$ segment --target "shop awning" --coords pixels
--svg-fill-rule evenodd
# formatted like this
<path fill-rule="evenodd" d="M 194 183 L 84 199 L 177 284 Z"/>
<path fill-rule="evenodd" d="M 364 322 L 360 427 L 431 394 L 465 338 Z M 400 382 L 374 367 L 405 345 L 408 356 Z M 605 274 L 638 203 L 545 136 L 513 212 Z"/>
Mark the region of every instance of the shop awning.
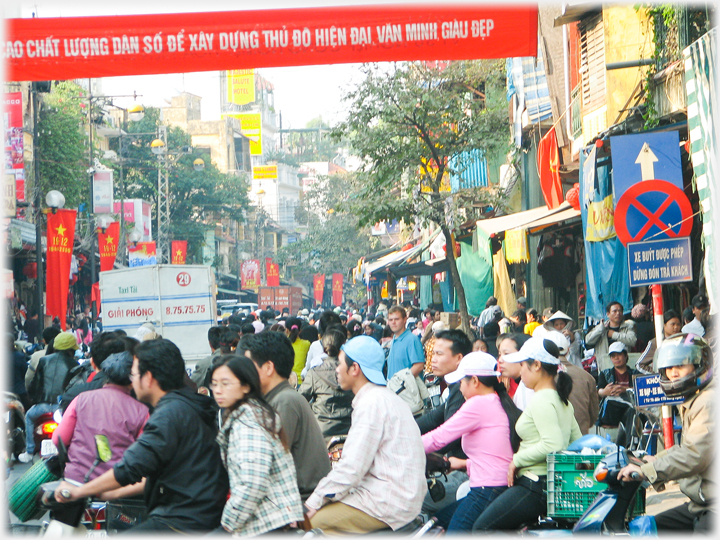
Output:
<path fill-rule="evenodd" d="M 494 218 L 476 221 L 477 227 L 491 237 L 510 229 L 524 228 L 529 229 L 534 227 L 533 223 L 549 220 L 549 225 L 558 222 L 555 218 L 560 215 L 565 216 L 564 212 L 569 210 L 580 216 L 580 211 L 575 211 L 566 200 L 561 205 L 556 208 L 551 210 L 547 206 L 543 206 L 528 210 Z"/>
<path fill-rule="evenodd" d="M 439 257 L 441 258 L 432 259 L 418 263 L 401 265 L 390 268 L 393 277 L 422 276 L 427 275 L 431 276 L 442 272 L 449 271 L 449 263 L 445 257 Z"/>
<path fill-rule="evenodd" d="M 371 262 L 367 264 L 365 276 L 370 275 L 376 272 L 390 267 L 398 265 L 405 261 L 409 260 L 417 255 L 429 246 L 432 241 L 439 235 L 440 228 L 432 233 L 428 239 L 411 248 L 404 251 L 396 251 L 382 257 L 376 261 Z"/>
<path fill-rule="evenodd" d="M 536 234 L 541 233 L 546 229 L 552 226 L 561 224 L 566 225 L 572 224 L 581 220 L 581 212 L 571 207 L 555 214 L 550 215 L 532 222 L 526 226 L 529 234 Z"/>

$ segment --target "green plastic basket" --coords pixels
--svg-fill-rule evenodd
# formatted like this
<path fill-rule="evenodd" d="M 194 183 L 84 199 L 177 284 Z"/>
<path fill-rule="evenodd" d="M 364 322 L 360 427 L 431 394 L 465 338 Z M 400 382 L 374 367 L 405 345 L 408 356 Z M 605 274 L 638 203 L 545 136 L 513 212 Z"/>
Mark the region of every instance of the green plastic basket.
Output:
<path fill-rule="evenodd" d="M 605 488 L 606 484 L 595 481 L 593 473 L 596 466 L 604 456 L 600 455 L 588 455 L 554 453 L 547 456 L 547 517 L 575 519 L 580 518 L 594 500 L 599 492 Z M 627 519 L 645 513 L 645 489 L 640 487 L 635 498 L 635 504 L 629 510 Z"/>
<path fill-rule="evenodd" d="M 40 486 L 45 483 L 59 480 L 59 478 L 48 470 L 44 460 L 40 460 L 30 467 L 16 483 L 12 487 L 9 492 L 9 509 L 22 523 L 32 519 L 39 519 L 46 512 L 36 503 L 36 495 Z"/>

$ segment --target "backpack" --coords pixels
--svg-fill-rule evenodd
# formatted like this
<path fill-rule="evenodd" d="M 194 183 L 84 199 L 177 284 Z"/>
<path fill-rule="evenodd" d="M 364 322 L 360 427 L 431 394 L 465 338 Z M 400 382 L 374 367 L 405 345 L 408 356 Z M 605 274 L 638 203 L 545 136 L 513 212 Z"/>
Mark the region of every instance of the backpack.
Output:
<path fill-rule="evenodd" d="M 67 374 L 63 392 L 64 393 L 76 386 L 87 382 L 88 378 L 93 371 L 93 369 L 89 361 L 80 364 L 72 368 Z"/>
<path fill-rule="evenodd" d="M 430 397 L 425 384 L 420 377 L 414 376 L 409 368 L 404 368 L 393 375 L 391 379 L 387 381 L 387 388 L 395 393 L 408 404 L 413 414 L 420 412 L 424 406 L 424 400 Z"/>

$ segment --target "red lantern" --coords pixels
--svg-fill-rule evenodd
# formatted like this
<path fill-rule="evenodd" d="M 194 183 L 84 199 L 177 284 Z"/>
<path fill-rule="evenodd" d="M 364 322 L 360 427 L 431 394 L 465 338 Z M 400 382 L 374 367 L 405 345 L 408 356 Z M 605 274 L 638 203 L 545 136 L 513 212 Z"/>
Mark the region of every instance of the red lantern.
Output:
<path fill-rule="evenodd" d="M 33 262 L 29 263 L 23 267 L 22 272 L 28 279 L 37 279 L 37 262 Z"/>
<path fill-rule="evenodd" d="M 580 210 L 579 193 L 579 183 L 575 183 L 573 187 L 568 191 L 565 198 L 575 210 Z"/>

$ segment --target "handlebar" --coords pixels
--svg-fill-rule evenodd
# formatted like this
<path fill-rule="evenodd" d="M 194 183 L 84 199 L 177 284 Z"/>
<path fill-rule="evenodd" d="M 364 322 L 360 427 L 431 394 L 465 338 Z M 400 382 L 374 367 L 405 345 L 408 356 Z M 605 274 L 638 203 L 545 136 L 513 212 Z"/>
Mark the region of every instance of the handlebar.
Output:
<path fill-rule="evenodd" d="M 636 472 L 632 472 L 630 476 L 632 480 L 639 481 L 641 480 L 641 476 L 640 474 Z"/>

